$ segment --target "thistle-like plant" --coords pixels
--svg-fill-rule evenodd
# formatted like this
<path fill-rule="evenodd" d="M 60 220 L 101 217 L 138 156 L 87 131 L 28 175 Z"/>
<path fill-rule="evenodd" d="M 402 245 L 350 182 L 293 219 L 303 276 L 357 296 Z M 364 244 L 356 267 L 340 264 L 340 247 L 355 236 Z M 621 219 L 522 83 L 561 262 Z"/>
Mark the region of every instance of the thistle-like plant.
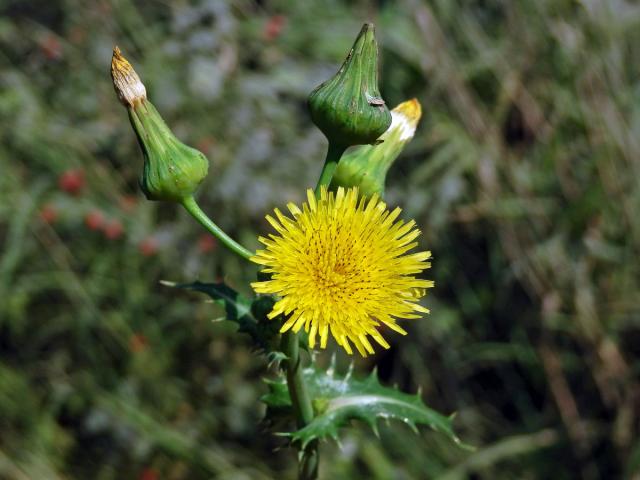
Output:
<path fill-rule="evenodd" d="M 313 91 L 308 99 L 312 119 L 329 140 L 328 153 L 315 191 L 309 190 L 304 205 L 287 204 L 288 215 L 278 209 L 266 218 L 275 231 L 258 238 L 265 248 L 253 253 L 228 236 L 198 206 L 194 194 L 209 170 L 205 155 L 178 141 L 148 98 L 142 81 L 118 48 L 114 49 L 111 71 L 116 94 L 125 107 L 143 154 L 144 164 L 140 185 L 149 200 L 177 202 L 232 252 L 262 267 L 257 280 L 251 284 L 257 295 L 247 299 L 223 283 L 164 284 L 205 293 L 225 308 L 227 319 L 239 324 L 239 331 L 249 335 L 257 350 L 282 366 L 280 376 L 268 381 L 269 391 L 263 398 L 269 416 L 276 412 L 289 417 L 291 429 L 282 433 L 290 439 L 290 445 L 299 450 L 299 479 L 317 479 L 319 460 L 318 442 L 328 437 L 338 439 L 339 430 L 355 418 L 367 422 L 376 432 L 378 419 L 399 419 L 415 430 L 417 425 L 426 425 L 460 443 L 452 428 L 452 419 L 428 408 L 418 394 L 410 395 L 380 384 L 375 372 L 361 380 L 350 372 L 340 376 L 333 365 L 327 372 L 314 365 L 315 356 L 301 353 L 304 349 L 325 348 L 332 337 L 349 355 L 356 351 L 363 356 L 375 354 L 374 346 L 391 348 L 385 337 L 389 330 L 406 335 L 399 321 L 418 318 L 430 311 L 420 302 L 434 282 L 421 277 L 430 266 L 430 251 L 415 251 L 420 233 L 413 220 L 401 220 L 401 208 L 388 209 L 383 199 L 386 172 L 414 133 L 421 111 L 418 101 L 411 99 L 390 112 L 379 93 L 377 63 L 379 54 L 372 24 L 365 24 L 338 73 Z M 344 156 L 346 147 L 362 145 Z"/>

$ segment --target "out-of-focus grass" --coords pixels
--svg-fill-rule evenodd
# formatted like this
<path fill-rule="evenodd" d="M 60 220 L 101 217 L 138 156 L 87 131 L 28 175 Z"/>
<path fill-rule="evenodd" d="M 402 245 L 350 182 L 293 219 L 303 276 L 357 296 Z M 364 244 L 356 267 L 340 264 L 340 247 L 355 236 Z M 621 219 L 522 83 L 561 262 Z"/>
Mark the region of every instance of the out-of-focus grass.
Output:
<path fill-rule="evenodd" d="M 3 2 L 0 6 L 0 352 L 0 478 L 192 479 L 293 477 L 294 458 L 260 425 L 263 360 L 254 357 L 230 324 L 210 321 L 222 313 L 200 298 L 163 289 L 157 280 L 224 279 L 241 290 L 256 273 L 203 238 L 197 225 L 172 206 L 145 202 L 136 185 L 141 158 L 124 112 L 114 97 L 108 72 L 111 49 L 117 43 L 138 69 L 155 104 L 180 138 L 207 153 L 212 171 L 199 197 L 220 224 L 253 248 L 256 233 L 269 230 L 261 215 L 276 205 L 300 199 L 319 173 L 325 142 L 306 114 L 305 95 L 335 70 L 364 20 L 377 23 L 383 58 L 383 94 L 391 105 L 417 95 L 426 113 L 415 140 L 391 172 L 387 198 L 417 220 L 425 233 L 424 244 L 434 252 L 432 315 L 409 326 L 410 336 L 395 339 L 391 350 L 356 364 L 364 371 L 377 362 L 384 380 L 412 391 L 422 385 L 425 402 L 445 412 L 457 411 L 456 427 L 465 441 L 479 446 L 470 454 L 427 432 L 416 436 L 401 426 L 382 427 L 380 441 L 362 427 L 346 433 L 341 446 L 323 444 L 322 478 L 555 478 L 636 478 L 640 473 L 639 413 L 640 397 L 640 220 L 640 6 L 622 1 L 521 0 L 514 2 L 447 1 L 351 2 L 144 2 Z"/>

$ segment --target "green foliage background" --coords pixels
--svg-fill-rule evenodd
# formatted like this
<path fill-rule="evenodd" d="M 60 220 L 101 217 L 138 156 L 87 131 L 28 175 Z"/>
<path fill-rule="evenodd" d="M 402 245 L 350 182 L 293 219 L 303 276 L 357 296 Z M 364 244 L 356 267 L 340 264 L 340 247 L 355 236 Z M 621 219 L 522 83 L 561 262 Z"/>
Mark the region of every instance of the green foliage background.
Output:
<path fill-rule="evenodd" d="M 158 281 L 224 280 L 244 292 L 257 271 L 203 240 L 199 226 L 174 206 L 146 202 L 136 186 L 142 158 L 108 75 L 112 46 L 118 44 L 143 78 L 151 98 L 180 139 L 203 150 L 211 160 L 210 174 L 199 194 L 203 206 L 222 227 L 254 249 L 256 233 L 269 231 L 262 214 L 289 201 L 300 201 L 319 173 L 326 143 L 308 119 L 306 94 L 336 70 L 364 21 L 374 21 L 382 48 L 382 94 L 391 106 L 416 95 L 425 112 L 416 137 L 389 174 L 388 198 L 422 226 L 424 246 L 433 250 L 436 287 L 426 302 L 433 314 L 408 326 L 411 335 L 390 337 L 394 348 L 367 359 L 356 359 L 356 371 L 367 372 L 377 363 L 382 380 L 414 393 L 421 386 L 424 402 L 444 413 L 458 412 L 454 425 L 462 440 L 479 448 L 469 453 L 429 430 L 416 435 L 403 425 L 380 426 L 380 441 L 364 425 L 344 432 L 340 445 L 322 444 L 321 478 L 425 479 L 640 478 L 640 81 L 640 4 L 619 0 L 292 1 L 2 1 L 0 10 L 0 479 L 293 479 L 296 459 L 261 423 L 266 361 L 251 354 L 248 341 L 228 322 L 212 322 L 224 313 L 196 295 L 163 287 Z M 62 173 L 83 171 L 84 189 L 72 196 L 59 186 Z M 120 236 L 88 228 L 98 211 Z M 319 364 L 327 366 L 331 352 L 319 354 Z M 338 352 L 340 369 L 349 361 Z"/>

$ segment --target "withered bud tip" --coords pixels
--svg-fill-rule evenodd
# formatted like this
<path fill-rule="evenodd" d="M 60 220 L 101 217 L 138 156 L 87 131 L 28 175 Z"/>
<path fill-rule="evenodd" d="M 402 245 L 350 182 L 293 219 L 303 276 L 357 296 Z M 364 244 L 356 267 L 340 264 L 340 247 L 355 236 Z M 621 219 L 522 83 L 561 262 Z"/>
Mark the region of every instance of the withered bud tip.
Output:
<path fill-rule="evenodd" d="M 122 54 L 119 48 L 115 46 L 113 52 L 111 67 L 111 74 L 115 91 L 121 103 L 127 107 L 133 107 L 135 103 L 146 99 L 146 90 L 138 75 L 135 71 L 132 66 Z"/>

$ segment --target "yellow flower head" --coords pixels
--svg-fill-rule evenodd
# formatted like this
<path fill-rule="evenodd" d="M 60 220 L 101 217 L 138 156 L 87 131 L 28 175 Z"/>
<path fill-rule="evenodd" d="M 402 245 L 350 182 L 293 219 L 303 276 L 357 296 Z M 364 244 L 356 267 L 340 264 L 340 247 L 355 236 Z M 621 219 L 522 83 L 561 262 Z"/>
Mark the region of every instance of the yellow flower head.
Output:
<path fill-rule="evenodd" d="M 324 187 L 318 200 L 311 189 L 307 193 L 308 200 L 301 209 L 291 203 L 287 205 L 293 219 L 275 209 L 275 219 L 268 214 L 266 218 L 278 234 L 259 239 L 267 248 L 258 251 L 251 260 L 265 267 L 263 271 L 271 275 L 271 280 L 252 283 L 252 287 L 257 293 L 274 294 L 280 297 L 269 314 L 270 320 L 283 313 L 287 318 L 280 331 L 299 331 L 303 326 L 309 334 L 309 345 L 313 348 L 319 335 L 321 348 L 326 348 L 329 331 L 347 353 L 352 354 L 351 342 L 363 357 L 374 352 L 369 336 L 385 348 L 389 346 L 377 329 L 383 324 L 403 335 L 407 332 L 395 323 L 398 318 L 416 318 L 429 311 L 418 303 L 426 289 L 434 286 L 432 281 L 416 278 L 415 275 L 430 267 L 431 252 L 406 253 L 417 246 L 416 239 L 420 233 L 413 220 L 407 223 L 397 219 L 401 210 L 388 211 L 376 194 L 368 200 L 358 198 L 358 189 L 339 189 L 335 195 Z"/>

